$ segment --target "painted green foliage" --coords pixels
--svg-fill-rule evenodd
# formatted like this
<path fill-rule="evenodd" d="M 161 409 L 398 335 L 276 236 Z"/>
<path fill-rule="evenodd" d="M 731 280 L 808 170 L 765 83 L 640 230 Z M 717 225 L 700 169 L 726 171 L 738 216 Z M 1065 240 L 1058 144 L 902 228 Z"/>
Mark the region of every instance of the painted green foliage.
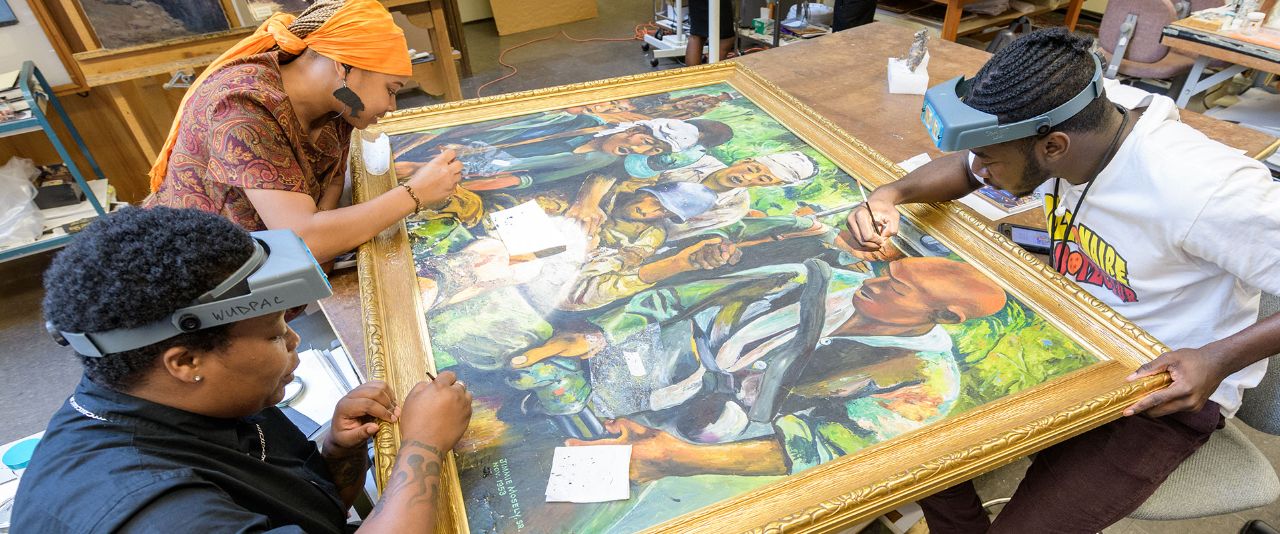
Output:
<path fill-rule="evenodd" d="M 833 202 L 860 197 L 857 187 L 834 163 L 790 132 L 773 118 L 745 99 L 737 99 L 718 106 L 701 117 L 716 120 L 732 125 L 734 134 L 731 140 L 709 151 L 711 155 L 724 162 L 732 162 L 758 155 L 800 150 L 818 163 L 819 173 L 805 186 L 793 188 L 766 188 L 752 192 L 752 208 L 771 214 L 791 213 L 806 205 L 830 207 Z M 706 88 L 692 89 L 670 93 L 674 97 L 699 94 L 714 94 L 723 90 L 719 85 Z"/>
<path fill-rule="evenodd" d="M 952 411 L 953 415 L 1040 384 L 1050 379 L 1087 366 L 1096 362 L 1085 350 L 1043 319 L 1016 301 L 1011 300 L 1004 309 L 995 315 L 946 328 L 955 341 L 955 350 L 962 373 L 961 395 Z"/>

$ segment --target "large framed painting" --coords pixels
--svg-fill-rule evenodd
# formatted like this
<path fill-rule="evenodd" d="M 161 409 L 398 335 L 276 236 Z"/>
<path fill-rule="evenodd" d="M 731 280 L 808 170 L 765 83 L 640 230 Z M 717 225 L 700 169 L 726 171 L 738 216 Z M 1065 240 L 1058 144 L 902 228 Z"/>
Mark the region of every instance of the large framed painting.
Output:
<path fill-rule="evenodd" d="M 389 135 L 395 165 L 377 176 L 361 167 L 361 142 L 352 147 L 357 201 L 379 194 L 443 150 L 454 150 L 465 165 L 462 187 L 441 209 L 413 216 L 360 248 L 359 269 L 370 373 L 403 393 L 429 372 L 454 370 L 476 396 L 471 426 L 444 471 L 446 506 L 439 529 L 448 532 L 829 531 L 936 491 L 1110 420 L 1139 396 L 1163 385 L 1163 376 L 1128 384 L 1123 377 L 1164 349 L 1157 341 L 961 210 L 947 205 L 906 205 L 894 245 L 874 256 L 848 248 L 838 236 L 844 219 L 870 189 L 900 177 L 902 170 L 745 67 L 729 63 L 501 96 L 395 113 L 376 128 Z M 629 499 L 598 503 L 545 502 L 555 448 L 631 444 Z M 386 481 L 397 449 L 398 430 L 388 425 L 376 440 L 378 479 Z M 522 240 L 501 220 L 534 209 Z"/>
<path fill-rule="evenodd" d="M 221 0 L 135 0 L 127 2 L 116 0 L 79 0 L 80 5 L 103 49 L 117 49 L 149 44 L 184 37 L 228 30 L 231 26 Z"/>
<path fill-rule="evenodd" d="M 232 4 L 240 20 L 241 25 L 252 26 L 262 23 L 276 13 L 287 13 L 298 14 L 305 10 L 310 4 L 311 0 L 233 0 Z"/>

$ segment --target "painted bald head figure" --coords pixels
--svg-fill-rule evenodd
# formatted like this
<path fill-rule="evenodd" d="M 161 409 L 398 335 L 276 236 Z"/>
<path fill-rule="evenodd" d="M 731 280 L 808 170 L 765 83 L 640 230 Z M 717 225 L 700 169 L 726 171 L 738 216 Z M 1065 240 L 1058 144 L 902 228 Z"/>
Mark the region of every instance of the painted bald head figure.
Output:
<path fill-rule="evenodd" d="M 955 324 L 994 314 L 1005 306 L 1006 292 L 968 263 L 943 258 L 925 257 L 913 257 L 890 262 L 884 274 L 866 281 L 853 298 L 853 303 L 858 312 L 846 327 L 864 334 L 899 335 L 923 334 L 938 324 Z"/>

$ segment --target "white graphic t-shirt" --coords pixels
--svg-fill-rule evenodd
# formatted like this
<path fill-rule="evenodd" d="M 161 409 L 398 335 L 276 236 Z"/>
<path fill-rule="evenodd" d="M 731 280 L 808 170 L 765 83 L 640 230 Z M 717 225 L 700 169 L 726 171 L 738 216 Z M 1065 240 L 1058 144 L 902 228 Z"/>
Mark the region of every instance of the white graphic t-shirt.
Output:
<path fill-rule="evenodd" d="M 1139 96 L 1108 86 L 1108 97 L 1129 108 L 1146 106 L 1130 135 L 1124 140 L 1111 162 L 1098 174 L 1078 213 L 1072 213 L 1086 185 L 1074 186 L 1063 180 L 1056 194 L 1052 178 L 1041 186 L 1049 228 L 1056 227 L 1054 268 L 1173 349 L 1198 347 L 1232 335 L 1256 322 L 1261 291 L 1280 294 L 1280 185 L 1274 182 L 1264 165 L 1180 122 L 1177 108 L 1171 98 L 1143 93 Z M 1257 385 L 1266 371 L 1265 359 L 1229 376 L 1211 396 L 1229 418 L 1240 408 L 1243 390 Z"/>

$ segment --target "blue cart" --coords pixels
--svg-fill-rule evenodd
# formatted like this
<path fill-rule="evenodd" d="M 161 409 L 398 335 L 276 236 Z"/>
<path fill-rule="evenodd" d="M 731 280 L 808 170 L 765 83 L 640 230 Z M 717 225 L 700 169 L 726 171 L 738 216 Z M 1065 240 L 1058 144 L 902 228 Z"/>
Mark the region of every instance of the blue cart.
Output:
<path fill-rule="evenodd" d="M 18 82 L 22 98 L 29 106 L 30 116 L 0 122 L 0 138 L 42 130 L 48 138 L 94 210 L 97 216 L 105 215 L 108 211 L 97 198 L 78 165 L 66 148 L 49 121 L 45 112 L 48 105 L 53 108 L 98 180 L 105 180 L 104 175 L 96 161 L 89 152 L 85 143 L 41 72 L 31 61 L 25 61 L 21 67 Z M 0 261 L 5 261 L 61 247 L 71 238 L 71 234 L 53 235 L 47 233 L 39 239 L 30 243 L 0 248 Z"/>

